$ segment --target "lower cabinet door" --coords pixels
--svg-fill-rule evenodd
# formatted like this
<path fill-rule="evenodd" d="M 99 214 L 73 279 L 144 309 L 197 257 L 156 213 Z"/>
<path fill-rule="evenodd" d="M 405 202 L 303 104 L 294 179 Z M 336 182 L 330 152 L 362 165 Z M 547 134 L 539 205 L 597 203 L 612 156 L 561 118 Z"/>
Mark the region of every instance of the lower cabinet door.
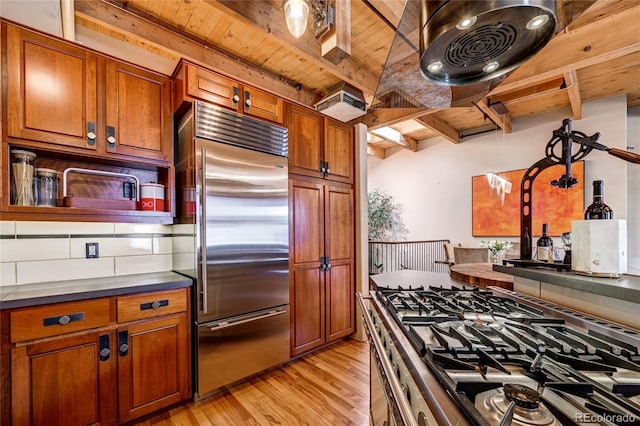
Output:
<path fill-rule="evenodd" d="M 123 423 L 186 399 L 190 397 L 190 370 L 189 328 L 186 313 L 130 325 L 124 328 L 119 328 L 117 332 L 115 352 L 118 358 L 119 400 L 119 421 Z"/>
<path fill-rule="evenodd" d="M 297 269 L 293 271 L 293 283 L 291 297 L 292 312 L 291 323 L 292 330 L 291 337 L 291 355 L 295 356 L 325 344 L 325 320 L 324 311 L 325 307 L 324 274 L 318 267 L 307 269 Z"/>
<path fill-rule="evenodd" d="M 96 332 L 17 347 L 11 350 L 12 398 L 12 422 L 13 426 L 30 425 L 63 425 L 67 426 L 76 425 L 117 424 L 117 405 L 116 401 L 117 385 L 115 378 L 116 355 L 113 349 L 114 334 Z"/>

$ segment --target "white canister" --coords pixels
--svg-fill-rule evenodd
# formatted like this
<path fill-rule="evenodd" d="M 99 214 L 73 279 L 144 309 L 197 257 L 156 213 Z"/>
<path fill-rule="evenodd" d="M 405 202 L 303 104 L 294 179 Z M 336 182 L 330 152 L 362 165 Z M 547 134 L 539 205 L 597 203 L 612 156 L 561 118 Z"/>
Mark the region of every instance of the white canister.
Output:
<path fill-rule="evenodd" d="M 627 224 L 625 219 L 613 219 L 609 220 L 588 220 L 572 221 L 572 270 L 577 273 L 587 275 L 616 278 L 627 272 Z"/>
<path fill-rule="evenodd" d="M 144 183 L 140 185 L 140 208 L 144 211 L 165 211 L 165 189 L 164 185 L 155 183 Z"/>

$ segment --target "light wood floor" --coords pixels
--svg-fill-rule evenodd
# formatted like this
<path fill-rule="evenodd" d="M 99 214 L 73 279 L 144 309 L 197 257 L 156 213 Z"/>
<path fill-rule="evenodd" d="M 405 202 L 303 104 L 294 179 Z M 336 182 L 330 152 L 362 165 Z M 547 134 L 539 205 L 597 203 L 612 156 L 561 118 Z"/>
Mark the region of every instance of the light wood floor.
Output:
<path fill-rule="evenodd" d="M 347 339 L 293 361 L 281 367 L 256 376 L 249 381 L 204 400 L 183 405 L 136 424 L 136 426 L 161 425 L 215 425 L 225 426 L 248 425 L 306 425 L 315 426 L 368 425 L 369 395 L 369 366 L 368 343 Z"/>

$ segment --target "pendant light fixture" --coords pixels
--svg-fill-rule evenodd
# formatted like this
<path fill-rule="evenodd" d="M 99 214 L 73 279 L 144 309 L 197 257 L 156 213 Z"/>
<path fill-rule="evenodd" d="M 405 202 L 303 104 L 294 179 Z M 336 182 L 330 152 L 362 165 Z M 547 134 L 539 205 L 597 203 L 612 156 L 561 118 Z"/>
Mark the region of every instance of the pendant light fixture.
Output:
<path fill-rule="evenodd" d="M 287 27 L 292 36 L 296 38 L 300 38 L 306 30 L 308 20 L 310 4 L 308 0 L 283 0 L 283 8 Z"/>

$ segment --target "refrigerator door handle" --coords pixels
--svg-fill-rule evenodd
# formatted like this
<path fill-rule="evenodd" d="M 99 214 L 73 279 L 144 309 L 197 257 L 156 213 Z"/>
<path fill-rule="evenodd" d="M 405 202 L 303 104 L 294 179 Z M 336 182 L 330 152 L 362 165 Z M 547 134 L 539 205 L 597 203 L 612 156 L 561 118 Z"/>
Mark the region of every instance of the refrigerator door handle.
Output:
<path fill-rule="evenodd" d="M 224 321 L 219 321 L 202 325 L 208 327 L 212 331 L 217 331 L 225 329 L 231 327 L 267 318 L 272 317 L 286 313 L 288 311 L 285 309 L 278 309 L 262 313 L 256 314 L 252 316 L 246 316 L 242 318 L 236 320 Z"/>
<path fill-rule="evenodd" d="M 206 190 L 206 147 L 201 147 L 201 159 L 202 163 L 201 170 L 201 193 L 199 198 L 201 206 L 201 236 L 200 240 L 201 258 L 201 289 L 200 293 L 202 294 L 202 312 L 205 314 L 209 313 L 207 307 L 208 303 L 207 286 L 208 288 L 207 277 L 207 237 L 206 239 L 207 228 L 206 217 L 207 219 L 206 208 L 207 197 Z"/>

